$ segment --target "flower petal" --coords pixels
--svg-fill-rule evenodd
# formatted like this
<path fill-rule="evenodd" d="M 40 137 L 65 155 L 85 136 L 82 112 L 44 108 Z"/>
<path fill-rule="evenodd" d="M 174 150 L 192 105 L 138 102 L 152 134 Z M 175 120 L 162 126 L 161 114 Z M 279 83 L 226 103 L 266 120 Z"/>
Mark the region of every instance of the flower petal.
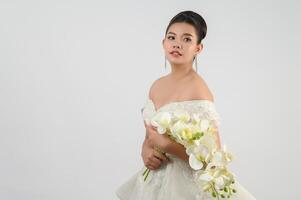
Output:
<path fill-rule="evenodd" d="M 210 181 L 214 178 L 207 172 L 202 174 L 199 176 L 199 179 L 206 181 Z"/>
<path fill-rule="evenodd" d="M 192 169 L 193 168 L 195 170 L 197 170 L 202 169 L 203 165 L 203 163 L 197 159 L 194 155 L 195 154 L 190 154 L 189 159 L 189 163 Z"/>

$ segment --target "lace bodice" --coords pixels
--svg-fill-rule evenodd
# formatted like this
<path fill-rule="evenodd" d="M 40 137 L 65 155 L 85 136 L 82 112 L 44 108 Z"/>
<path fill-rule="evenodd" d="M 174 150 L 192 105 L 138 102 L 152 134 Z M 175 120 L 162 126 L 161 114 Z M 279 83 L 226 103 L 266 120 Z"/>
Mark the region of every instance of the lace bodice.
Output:
<path fill-rule="evenodd" d="M 145 121 L 148 122 L 157 112 L 166 111 L 184 110 L 188 112 L 189 113 L 196 113 L 200 114 L 200 118 L 202 118 L 214 121 L 216 126 L 218 127 L 220 123 L 220 116 L 216 109 L 214 102 L 204 99 L 200 99 L 181 101 L 176 101 L 168 103 L 162 106 L 156 110 L 154 103 L 151 99 L 147 98 L 147 99 L 144 105 L 141 109 L 142 116 Z"/>

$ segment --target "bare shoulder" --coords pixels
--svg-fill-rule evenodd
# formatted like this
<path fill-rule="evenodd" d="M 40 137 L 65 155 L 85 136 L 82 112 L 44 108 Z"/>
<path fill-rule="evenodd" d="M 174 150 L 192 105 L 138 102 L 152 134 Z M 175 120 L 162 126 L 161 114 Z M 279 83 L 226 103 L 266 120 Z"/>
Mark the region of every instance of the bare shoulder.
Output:
<path fill-rule="evenodd" d="M 206 99 L 211 101 L 214 102 L 214 96 L 207 84 L 206 82 L 200 75 L 196 74 L 193 78 L 191 82 L 191 94 L 193 97 L 193 99 Z"/>
<path fill-rule="evenodd" d="M 164 76 L 160 77 L 153 82 L 150 87 L 148 96 L 149 96 L 150 99 L 154 99 L 155 94 L 158 89 L 159 91 L 159 89 L 163 83 L 167 76 Z"/>

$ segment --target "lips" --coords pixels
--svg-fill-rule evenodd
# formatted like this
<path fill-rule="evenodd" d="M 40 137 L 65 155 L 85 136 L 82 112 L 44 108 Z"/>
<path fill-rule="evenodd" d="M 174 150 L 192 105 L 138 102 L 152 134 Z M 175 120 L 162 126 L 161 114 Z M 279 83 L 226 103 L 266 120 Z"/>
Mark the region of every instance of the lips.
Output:
<path fill-rule="evenodd" d="M 175 55 L 183 56 L 182 55 L 179 51 L 173 50 L 175 51 L 171 51 L 170 54 Z"/>

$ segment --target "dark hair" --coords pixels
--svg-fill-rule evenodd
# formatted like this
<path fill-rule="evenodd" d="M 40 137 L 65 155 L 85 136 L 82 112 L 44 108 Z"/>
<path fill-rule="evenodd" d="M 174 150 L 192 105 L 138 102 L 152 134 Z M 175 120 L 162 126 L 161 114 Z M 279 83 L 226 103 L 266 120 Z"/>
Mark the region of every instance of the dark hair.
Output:
<path fill-rule="evenodd" d="M 187 10 L 189 11 L 183 11 L 174 16 L 169 23 L 166 29 L 165 35 L 166 35 L 169 28 L 172 24 L 179 22 L 185 22 L 191 25 L 195 28 L 198 39 L 197 40 L 197 44 L 200 44 L 203 39 L 205 38 L 207 31 L 207 25 L 205 21 L 202 16 L 195 12 L 191 11 Z"/>

